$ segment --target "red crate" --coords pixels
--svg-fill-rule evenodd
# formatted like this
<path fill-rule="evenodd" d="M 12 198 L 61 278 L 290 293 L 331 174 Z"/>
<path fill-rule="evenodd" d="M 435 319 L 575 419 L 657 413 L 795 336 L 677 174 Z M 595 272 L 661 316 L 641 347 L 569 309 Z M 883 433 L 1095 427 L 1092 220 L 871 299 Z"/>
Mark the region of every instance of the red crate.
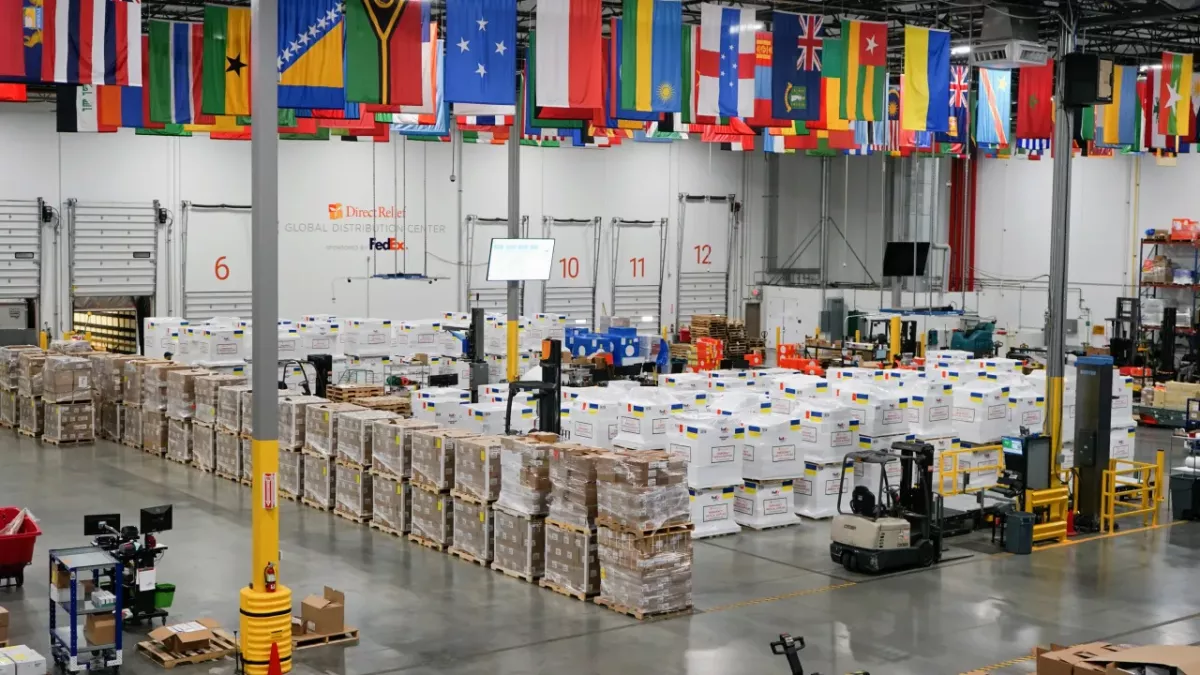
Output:
<path fill-rule="evenodd" d="M 0 536 L 0 577 L 9 576 L 17 576 L 13 570 L 19 570 L 32 562 L 36 539 L 41 534 L 41 530 L 33 520 L 27 517 L 22 524 L 20 531 L 16 534 L 7 536 Z M 20 507 L 0 507 L 0 530 L 13 521 L 20 512 Z"/>

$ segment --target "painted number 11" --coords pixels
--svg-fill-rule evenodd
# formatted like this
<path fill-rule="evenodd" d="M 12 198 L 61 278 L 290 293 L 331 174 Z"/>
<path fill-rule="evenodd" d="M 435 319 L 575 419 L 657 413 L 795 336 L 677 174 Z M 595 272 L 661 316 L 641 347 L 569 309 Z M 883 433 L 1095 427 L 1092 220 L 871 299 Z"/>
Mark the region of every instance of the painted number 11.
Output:
<path fill-rule="evenodd" d="M 632 267 L 632 277 L 645 277 L 645 257 L 636 257 L 629 259 Z"/>

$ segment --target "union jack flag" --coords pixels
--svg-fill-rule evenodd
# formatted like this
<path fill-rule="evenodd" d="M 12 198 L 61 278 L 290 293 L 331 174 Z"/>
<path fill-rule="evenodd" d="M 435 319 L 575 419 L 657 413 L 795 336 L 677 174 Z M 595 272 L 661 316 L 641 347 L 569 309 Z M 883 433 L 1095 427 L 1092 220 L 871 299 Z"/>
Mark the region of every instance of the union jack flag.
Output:
<path fill-rule="evenodd" d="M 798 70 L 818 71 L 822 70 L 821 62 L 823 41 L 822 36 L 823 18 L 818 15 L 809 15 L 799 14 L 800 32 L 797 38 L 797 44 L 798 56 L 796 66 Z"/>
<path fill-rule="evenodd" d="M 966 107 L 969 88 L 969 72 L 967 66 L 952 66 L 950 89 L 950 99 L 949 103 L 950 107 Z"/>

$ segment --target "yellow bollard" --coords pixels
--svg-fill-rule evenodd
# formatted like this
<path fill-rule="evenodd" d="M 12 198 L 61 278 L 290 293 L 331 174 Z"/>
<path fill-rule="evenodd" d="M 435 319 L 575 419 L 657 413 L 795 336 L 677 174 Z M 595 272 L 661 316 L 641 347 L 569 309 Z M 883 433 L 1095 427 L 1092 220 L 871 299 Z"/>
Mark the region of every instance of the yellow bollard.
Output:
<path fill-rule="evenodd" d="M 275 580 L 280 577 L 279 520 L 278 502 L 268 507 L 267 493 L 264 489 L 264 475 L 270 474 L 277 481 L 279 461 L 278 440 L 264 440 L 252 439 L 251 444 L 253 475 L 252 504 L 252 570 L 251 583 L 242 588 L 240 594 L 240 634 L 245 672 L 249 675 L 266 674 L 272 645 L 277 643 L 283 672 L 290 672 L 292 664 L 291 621 L 292 597 L 290 589 L 278 582 L 274 591 L 266 591 L 269 567 Z M 272 498 L 277 500 L 277 485 L 272 490 Z"/>

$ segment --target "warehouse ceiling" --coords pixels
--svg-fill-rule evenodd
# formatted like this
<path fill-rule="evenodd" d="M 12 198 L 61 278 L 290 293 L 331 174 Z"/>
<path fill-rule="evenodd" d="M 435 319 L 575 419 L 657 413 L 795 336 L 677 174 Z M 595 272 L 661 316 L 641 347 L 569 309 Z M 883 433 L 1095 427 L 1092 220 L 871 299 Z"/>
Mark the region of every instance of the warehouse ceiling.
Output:
<path fill-rule="evenodd" d="M 902 44 L 902 25 L 907 22 L 951 30 L 955 45 L 967 45 L 979 38 L 986 7 L 996 10 L 991 14 L 1025 16 L 1036 21 L 1041 41 L 1051 46 L 1057 43 L 1062 17 L 1075 23 L 1079 46 L 1085 50 L 1132 61 L 1155 60 L 1163 49 L 1187 52 L 1200 51 L 1200 0 L 1007 0 L 1000 2 L 985 0 L 840 0 L 825 2 L 818 0 L 781 0 L 775 3 L 754 3 L 762 8 L 821 14 L 834 19 L 830 34 L 837 34 L 836 21 L 845 18 L 884 20 L 892 22 L 891 49 L 899 54 Z M 152 19 L 201 20 L 205 3 L 201 0 L 143 0 L 144 18 Z M 536 0 L 519 0 L 520 26 L 523 31 L 532 25 Z M 682 0 L 688 20 L 699 23 L 699 7 L 706 0 Z M 607 14 L 620 14 L 621 0 L 603 0 Z M 444 10 L 444 0 L 434 0 L 435 16 Z M 246 0 L 227 4 L 248 5 Z M 727 4 L 753 6 L 746 3 L 728 2 Z"/>

